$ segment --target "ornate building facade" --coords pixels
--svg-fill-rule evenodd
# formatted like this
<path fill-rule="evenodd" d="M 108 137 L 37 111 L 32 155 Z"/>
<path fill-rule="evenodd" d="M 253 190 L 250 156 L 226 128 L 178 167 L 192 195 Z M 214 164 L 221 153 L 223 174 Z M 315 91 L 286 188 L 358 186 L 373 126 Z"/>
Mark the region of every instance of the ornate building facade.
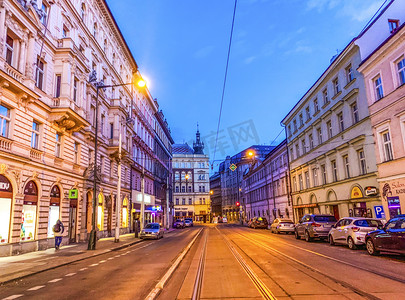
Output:
<path fill-rule="evenodd" d="M 98 99 L 96 84 L 116 85 L 129 83 L 140 76 L 136 63 L 105 1 L 101 0 L 86 0 L 30 1 L 2 0 L 0 4 L 0 171 L 0 212 L 1 218 L 0 255 L 7 255 L 47 248 L 53 244 L 52 225 L 60 218 L 67 228 L 64 243 L 86 240 L 92 226 L 94 166 L 97 166 L 96 225 L 99 237 L 109 236 L 118 222 L 122 232 L 129 232 L 131 224 L 131 211 L 136 211 L 131 199 L 131 190 L 137 190 L 139 174 L 145 173 L 145 193 L 154 198 L 154 181 L 153 172 L 155 128 L 157 105 L 147 89 L 133 89 L 129 85 L 99 89 Z M 121 164 L 121 197 L 117 196 L 118 170 Z M 94 138 L 98 134 L 98 157 L 94 160 Z M 122 158 L 118 159 L 119 135 L 122 141 Z M 120 209 L 120 221 L 116 222 L 116 207 Z M 95 132 L 95 119 L 98 119 L 98 132 Z"/>

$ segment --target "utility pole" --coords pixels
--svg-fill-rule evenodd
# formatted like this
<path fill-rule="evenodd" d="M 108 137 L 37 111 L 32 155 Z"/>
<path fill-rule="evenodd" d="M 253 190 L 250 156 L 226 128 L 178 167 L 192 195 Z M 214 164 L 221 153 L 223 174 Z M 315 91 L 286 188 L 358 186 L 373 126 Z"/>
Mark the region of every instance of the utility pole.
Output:
<path fill-rule="evenodd" d="M 141 206 L 140 225 L 140 229 L 141 231 L 144 227 L 145 209 L 145 201 L 144 203 L 145 193 L 144 189 L 145 183 L 145 164 L 145 160 L 144 158 L 143 162 L 141 180 L 141 191 L 142 197 L 141 202 Z"/>
<path fill-rule="evenodd" d="M 117 191 L 116 210 L 116 218 L 115 237 L 114 242 L 118 243 L 119 242 L 120 230 L 120 217 L 121 191 L 121 147 L 122 135 L 121 130 L 120 128 L 119 141 L 118 160 L 118 182 Z"/>
<path fill-rule="evenodd" d="M 170 210 L 169 203 L 169 173 L 167 177 L 166 195 L 166 229 L 168 229 L 170 228 L 169 211 Z"/>

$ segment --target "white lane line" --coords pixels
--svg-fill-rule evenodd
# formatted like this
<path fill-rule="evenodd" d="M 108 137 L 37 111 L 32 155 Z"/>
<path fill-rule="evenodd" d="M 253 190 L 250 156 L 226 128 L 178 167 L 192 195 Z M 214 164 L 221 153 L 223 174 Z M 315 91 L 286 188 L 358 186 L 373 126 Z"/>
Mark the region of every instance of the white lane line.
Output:
<path fill-rule="evenodd" d="M 48 281 L 48 283 L 54 283 L 59 281 L 63 279 L 61 278 L 58 278 Z"/>
<path fill-rule="evenodd" d="M 70 277 L 75 275 L 78 273 L 68 273 L 70 274 L 66 274 L 65 277 Z"/>
<path fill-rule="evenodd" d="M 78 271 L 83 271 L 89 269 L 86 267 L 81 269 Z"/>
<path fill-rule="evenodd" d="M 110 258 L 107 259 L 110 260 L 114 259 L 114 257 L 110 257 Z"/>
<path fill-rule="evenodd" d="M 19 294 L 17 295 L 13 295 L 3 299 L 4 300 L 10 300 L 18 298 L 24 296 L 23 294 Z"/>
<path fill-rule="evenodd" d="M 44 285 L 40 286 L 36 286 L 29 289 L 26 291 L 35 291 L 40 289 L 46 286 Z"/>
<path fill-rule="evenodd" d="M 91 265 L 89 266 L 91 267 L 98 266 L 100 264 L 96 263 Z"/>
<path fill-rule="evenodd" d="M 116 255 L 115 258 L 117 258 L 121 256 L 122 255 Z"/>
<path fill-rule="evenodd" d="M 106 261 L 107 260 L 103 260 L 99 261 L 99 263 L 105 263 Z"/>

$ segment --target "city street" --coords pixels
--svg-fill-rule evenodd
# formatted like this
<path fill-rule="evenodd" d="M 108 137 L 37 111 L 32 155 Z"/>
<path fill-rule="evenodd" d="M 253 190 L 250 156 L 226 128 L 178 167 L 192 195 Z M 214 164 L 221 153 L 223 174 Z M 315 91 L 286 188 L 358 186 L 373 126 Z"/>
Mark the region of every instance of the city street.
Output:
<path fill-rule="evenodd" d="M 327 242 L 317 241 L 308 243 L 303 240 L 296 240 L 293 235 L 272 234 L 267 230 L 256 230 L 230 224 L 208 225 L 178 230 L 168 234 L 161 240 L 145 241 L 123 249 L 76 262 L 5 284 L 1 287 L 0 299 L 144 299 L 148 297 L 162 299 L 320 299 L 401 299 L 405 285 L 404 257 L 382 255 L 378 257 L 369 256 L 364 249 L 351 250 L 343 246 L 330 246 Z M 180 261 L 176 269 L 170 267 Z M 181 262 L 182 254 L 186 253 Z"/>

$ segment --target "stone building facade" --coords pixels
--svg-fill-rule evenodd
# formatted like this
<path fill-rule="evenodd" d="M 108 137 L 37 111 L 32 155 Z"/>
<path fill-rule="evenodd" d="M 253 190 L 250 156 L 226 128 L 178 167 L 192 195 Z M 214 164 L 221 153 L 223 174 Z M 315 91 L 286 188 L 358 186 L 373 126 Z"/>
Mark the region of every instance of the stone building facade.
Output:
<path fill-rule="evenodd" d="M 105 1 L 101 0 L 19 1 L 5 0 L 0 2 L 0 118 L 2 126 L 0 137 L 0 199 L 1 231 L 0 255 L 7 255 L 47 248 L 53 244 L 52 224 L 59 218 L 66 225 L 64 243 L 72 243 L 86 240 L 92 225 L 94 165 L 98 171 L 98 186 L 96 198 L 96 225 L 99 237 L 112 235 L 116 222 L 116 207 L 120 207 L 120 225 L 122 233 L 130 230 L 131 194 L 131 180 L 144 169 L 147 177 L 146 192 L 152 196 L 154 192 L 154 178 L 152 172 L 155 115 L 158 107 L 147 89 L 133 89 L 129 85 L 99 90 L 98 106 L 98 157 L 94 162 L 94 146 L 97 90 L 95 84 L 116 85 L 129 83 L 140 76 L 134 59 Z M 117 197 L 118 163 L 121 163 L 121 197 Z M 118 161 L 118 144 L 120 133 L 122 137 L 122 159 Z"/>

